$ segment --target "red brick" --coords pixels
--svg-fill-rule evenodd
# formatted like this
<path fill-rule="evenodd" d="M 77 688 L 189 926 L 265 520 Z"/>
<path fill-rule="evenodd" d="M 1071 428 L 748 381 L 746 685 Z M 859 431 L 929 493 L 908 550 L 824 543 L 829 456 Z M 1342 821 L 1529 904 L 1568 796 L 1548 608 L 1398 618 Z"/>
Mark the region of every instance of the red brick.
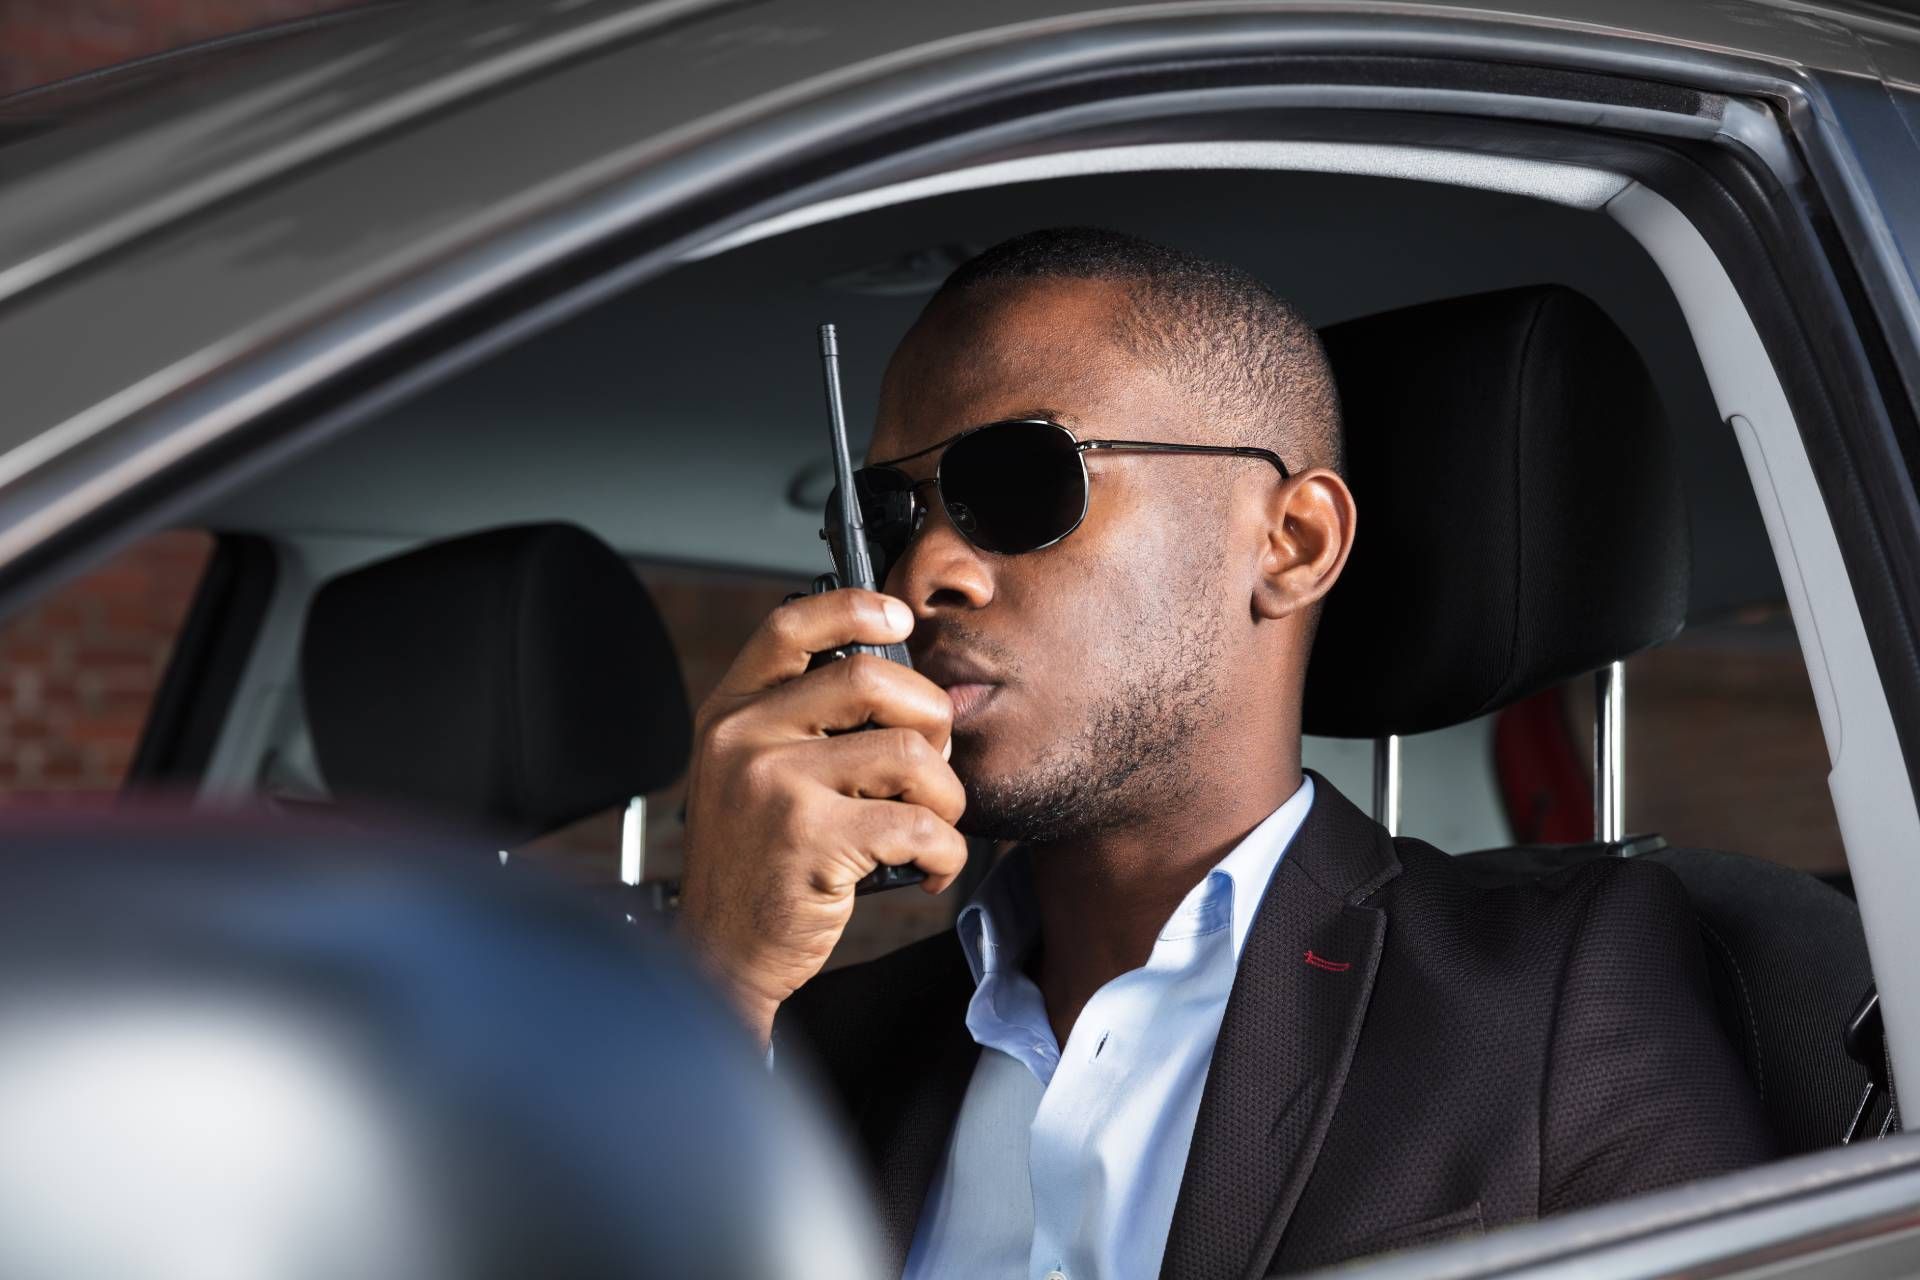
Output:
<path fill-rule="evenodd" d="M 94 669 L 123 664 L 145 670 L 152 668 L 155 646 L 149 637 L 94 633 L 75 646 L 73 661 L 76 667 Z"/>
<path fill-rule="evenodd" d="M 78 718 L 61 735 L 66 741 L 76 744 L 136 743 L 145 725 L 144 707 L 134 715 L 94 716 Z"/>
<path fill-rule="evenodd" d="M 71 687 L 88 696 L 132 693 L 147 697 L 158 687 L 162 669 L 161 665 L 151 661 L 143 662 L 118 661 L 110 663 L 83 666 L 76 674 Z"/>
<path fill-rule="evenodd" d="M 97 610 L 97 602 L 89 598 L 67 594 L 55 597 L 32 611 L 32 617 L 49 632 L 73 632 L 88 626 Z"/>
<path fill-rule="evenodd" d="M 86 773 L 83 760 L 72 758 L 48 762 L 41 770 L 39 780 L 42 784 L 55 785 L 69 785 L 86 781 Z"/>
<path fill-rule="evenodd" d="M 0 632 L 0 672 L 16 667 L 49 665 L 55 660 L 55 650 L 53 645 L 48 639 L 12 639 Z"/>

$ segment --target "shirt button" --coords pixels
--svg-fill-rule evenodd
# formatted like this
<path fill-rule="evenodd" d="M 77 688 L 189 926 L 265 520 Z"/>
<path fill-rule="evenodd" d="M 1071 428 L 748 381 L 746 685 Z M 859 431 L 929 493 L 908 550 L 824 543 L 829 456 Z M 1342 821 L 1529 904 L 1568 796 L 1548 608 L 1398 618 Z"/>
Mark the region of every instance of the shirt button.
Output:
<path fill-rule="evenodd" d="M 1064 1272 L 1056 1269 L 1047 1273 L 1045 1280 L 1067 1280 Z"/>

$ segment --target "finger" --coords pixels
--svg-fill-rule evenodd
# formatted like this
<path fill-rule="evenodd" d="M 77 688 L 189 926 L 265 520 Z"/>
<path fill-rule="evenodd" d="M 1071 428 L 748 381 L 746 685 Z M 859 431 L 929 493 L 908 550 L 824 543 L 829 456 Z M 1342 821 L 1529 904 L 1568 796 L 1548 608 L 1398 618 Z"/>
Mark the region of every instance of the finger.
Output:
<path fill-rule="evenodd" d="M 927 808 L 949 825 L 957 823 L 965 809 L 965 789 L 945 758 L 920 731 L 902 728 L 884 728 L 801 743 L 778 749 L 797 768 L 844 796 L 863 799 L 893 799 Z"/>
<path fill-rule="evenodd" d="M 855 729 L 868 724 L 912 730 L 922 735 L 936 750 L 945 750 L 951 730 L 952 704 L 947 692 L 910 668 L 872 655 L 856 654 L 791 680 L 762 696 L 740 714 L 773 737 L 812 738 L 831 732 Z"/>
<path fill-rule="evenodd" d="M 830 890 L 849 890 L 878 865 L 917 865 L 938 892 L 956 879 L 965 866 L 967 854 L 966 840 L 955 828 L 924 807 L 891 800 L 840 799 L 825 811 L 837 837 L 827 845 L 837 853 L 820 872 L 827 881 L 819 887 Z"/>
<path fill-rule="evenodd" d="M 813 654 L 855 643 L 882 645 L 904 640 L 913 628 L 912 612 L 903 602 L 876 592 L 850 588 L 792 599 L 771 611 L 745 644 L 716 690 L 724 696 L 743 696 L 756 693 L 803 674 Z"/>

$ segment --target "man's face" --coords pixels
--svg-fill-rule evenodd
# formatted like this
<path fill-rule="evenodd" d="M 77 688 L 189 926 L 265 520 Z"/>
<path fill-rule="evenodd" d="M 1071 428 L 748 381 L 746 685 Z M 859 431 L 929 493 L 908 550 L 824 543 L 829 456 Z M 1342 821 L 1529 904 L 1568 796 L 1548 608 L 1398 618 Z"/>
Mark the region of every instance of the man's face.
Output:
<path fill-rule="evenodd" d="M 1016 556 L 975 550 L 953 527 L 928 487 L 920 491 L 934 510 L 884 585 L 920 616 L 910 646 L 917 666 L 949 691 L 955 703 L 954 767 L 969 791 L 963 831 L 994 838 L 1052 841 L 1109 829 L 1177 804 L 1200 757 L 1220 750 L 1228 705 L 1252 643 L 1247 593 L 1258 544 L 1233 534 L 1228 514 L 1235 485 L 1272 484 L 1272 471 L 1257 462 L 1084 453 L 1090 480 L 1088 515 L 1076 531 L 1052 547 Z M 888 366 L 870 462 L 916 453 L 964 429 L 999 420 L 1045 417 L 1091 437 L 1220 443 L 1194 393 L 1128 353 L 1116 338 L 1120 285 L 1049 280 L 935 311 L 915 327 Z M 916 481 L 934 475 L 937 452 L 901 466 Z"/>

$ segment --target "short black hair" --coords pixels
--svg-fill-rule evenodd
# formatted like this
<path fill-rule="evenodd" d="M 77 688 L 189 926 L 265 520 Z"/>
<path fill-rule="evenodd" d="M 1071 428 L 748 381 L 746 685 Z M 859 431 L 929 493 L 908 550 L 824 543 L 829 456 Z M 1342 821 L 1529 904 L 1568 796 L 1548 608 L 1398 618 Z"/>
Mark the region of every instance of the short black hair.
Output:
<path fill-rule="evenodd" d="M 1139 358 L 1150 360 L 1265 436 L 1251 442 L 1275 449 L 1293 474 L 1315 465 L 1341 470 L 1344 456 L 1339 400 L 1330 366 L 1318 335 L 1297 309 L 1244 269 L 1112 230 L 1073 225 L 1029 232 L 996 244 L 956 268 L 929 305 L 962 301 L 976 292 L 1037 280 L 1081 279 L 1125 284 L 1130 302 L 1120 317 L 1120 341 Z"/>

